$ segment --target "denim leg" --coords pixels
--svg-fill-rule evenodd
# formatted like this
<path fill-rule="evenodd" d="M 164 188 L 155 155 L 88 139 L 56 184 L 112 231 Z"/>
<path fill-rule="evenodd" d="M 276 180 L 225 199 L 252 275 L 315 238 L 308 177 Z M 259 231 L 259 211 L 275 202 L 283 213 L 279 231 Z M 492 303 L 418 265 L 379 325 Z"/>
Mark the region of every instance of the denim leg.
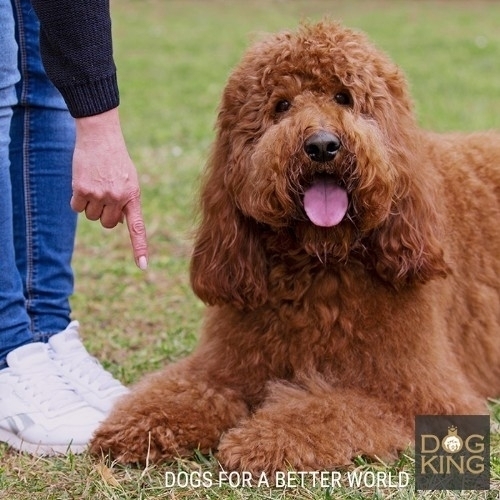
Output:
<path fill-rule="evenodd" d="M 32 336 L 29 326 L 29 318 L 26 312 L 22 281 L 16 266 L 13 233 L 13 222 L 9 153 L 10 138 L 9 133 L 13 107 L 17 101 L 15 90 L 15 85 L 19 78 L 17 67 L 17 46 L 14 35 L 14 19 L 12 9 L 11 0 L 0 0 L 0 146 L 0 281 L 0 369 L 5 367 L 5 358 L 8 353 L 15 348 L 32 341 Z"/>
<path fill-rule="evenodd" d="M 39 24 L 29 0 L 12 0 L 16 24 L 16 39 L 19 47 L 18 64 L 21 74 L 21 80 L 16 86 L 18 103 L 14 108 L 11 127 L 10 163 L 13 199 L 14 223 L 14 236 L 17 266 L 22 278 L 27 311 L 29 315 L 34 339 L 46 341 L 49 336 L 64 329 L 70 321 L 70 297 L 73 292 L 73 273 L 71 267 L 77 216 L 70 206 L 71 192 L 71 167 L 75 136 L 74 123 L 60 94 L 48 79 L 42 65 L 39 49 Z"/>

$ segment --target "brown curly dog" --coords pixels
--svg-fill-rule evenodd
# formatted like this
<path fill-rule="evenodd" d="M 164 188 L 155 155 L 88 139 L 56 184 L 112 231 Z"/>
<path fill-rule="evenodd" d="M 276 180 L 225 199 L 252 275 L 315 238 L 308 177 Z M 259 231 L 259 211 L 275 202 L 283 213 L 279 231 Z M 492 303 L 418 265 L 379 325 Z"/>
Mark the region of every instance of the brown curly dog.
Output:
<path fill-rule="evenodd" d="M 486 398 L 500 393 L 500 133 L 438 135 L 418 129 L 405 79 L 400 70 L 362 35 L 327 21 L 260 40 L 250 49 L 230 77 L 222 97 L 217 124 L 217 136 L 208 166 L 201 201 L 202 221 L 198 231 L 191 266 L 192 285 L 197 295 L 209 305 L 200 343 L 194 354 L 144 379 L 117 406 L 96 434 L 90 449 L 95 453 L 107 452 L 122 462 L 154 461 L 213 450 L 224 468 L 259 473 L 286 469 L 321 470 L 348 463 L 358 455 L 392 458 L 412 442 L 415 414 L 487 414 Z"/>

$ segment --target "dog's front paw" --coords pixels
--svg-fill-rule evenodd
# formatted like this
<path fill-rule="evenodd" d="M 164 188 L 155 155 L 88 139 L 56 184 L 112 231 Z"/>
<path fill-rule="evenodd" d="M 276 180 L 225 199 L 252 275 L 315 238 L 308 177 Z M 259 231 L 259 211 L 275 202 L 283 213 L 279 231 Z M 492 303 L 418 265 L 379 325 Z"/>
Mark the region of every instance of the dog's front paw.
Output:
<path fill-rule="evenodd" d="M 110 415 L 98 429 L 90 445 L 90 451 L 94 454 L 108 454 L 113 458 L 124 463 L 135 463 L 156 462 L 182 456 L 190 456 L 196 448 L 205 454 L 217 447 L 221 434 L 248 414 L 247 407 L 234 391 L 226 388 L 212 388 L 204 380 L 170 379 L 160 376 L 152 382 L 148 381 L 120 401 Z"/>
<path fill-rule="evenodd" d="M 262 428 L 260 433 L 256 433 L 254 429 L 247 424 L 231 430 L 223 436 L 220 442 L 217 454 L 217 458 L 223 468 L 230 471 L 243 471 L 252 473 L 253 477 L 258 477 L 262 472 L 271 473 L 282 468 L 286 455 L 285 448 L 286 444 L 283 440 L 283 436 L 280 429 L 275 429 L 275 433 L 268 433 L 266 428 Z"/>
<path fill-rule="evenodd" d="M 238 427 L 231 430 L 222 437 L 218 450 L 217 458 L 225 470 L 249 471 L 254 477 L 259 477 L 261 473 L 266 473 L 268 478 L 272 479 L 277 471 L 296 470 L 305 471 L 320 470 L 330 465 L 341 465 L 351 463 L 351 457 L 340 449 L 327 448 L 306 428 L 299 428 L 292 425 L 284 426 L 276 421 L 257 418 L 248 420 Z"/>
<path fill-rule="evenodd" d="M 154 416 L 136 413 L 114 412 L 97 430 L 90 444 L 89 452 L 95 455 L 105 454 L 122 463 L 139 463 L 143 464 L 147 461 L 155 462 L 183 454 L 186 452 L 176 439 L 173 431 L 169 428 L 167 420 L 162 420 Z"/>

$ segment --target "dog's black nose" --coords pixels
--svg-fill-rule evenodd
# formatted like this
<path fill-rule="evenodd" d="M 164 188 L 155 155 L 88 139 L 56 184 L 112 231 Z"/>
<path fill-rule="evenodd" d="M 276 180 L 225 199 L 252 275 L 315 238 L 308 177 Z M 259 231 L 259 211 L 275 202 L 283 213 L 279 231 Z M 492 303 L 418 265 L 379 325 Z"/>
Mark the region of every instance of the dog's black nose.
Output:
<path fill-rule="evenodd" d="M 330 161 L 333 159 L 340 148 L 341 144 L 340 139 L 335 135 L 325 130 L 321 130 L 308 137 L 304 144 L 304 149 L 309 158 L 314 161 L 322 163 Z"/>

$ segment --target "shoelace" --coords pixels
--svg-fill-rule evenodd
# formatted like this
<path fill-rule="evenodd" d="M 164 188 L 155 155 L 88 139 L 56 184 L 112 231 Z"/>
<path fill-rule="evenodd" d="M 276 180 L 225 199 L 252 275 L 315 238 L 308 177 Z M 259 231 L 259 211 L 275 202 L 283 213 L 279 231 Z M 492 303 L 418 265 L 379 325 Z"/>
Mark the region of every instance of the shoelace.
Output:
<path fill-rule="evenodd" d="M 76 378 L 86 381 L 88 385 L 93 387 L 99 391 L 106 391 L 112 389 L 117 389 L 122 387 L 120 383 L 108 372 L 104 369 L 97 359 L 88 354 L 84 349 L 80 351 L 64 357 L 57 358 L 55 361 L 70 374 Z"/>
<path fill-rule="evenodd" d="M 30 399 L 39 403 L 40 407 L 53 414 L 58 414 L 81 407 L 86 406 L 86 404 L 63 378 L 59 374 L 56 370 L 52 371 L 47 366 L 42 370 L 35 370 L 27 373 L 10 375 L 16 378 L 20 388 L 28 394 Z"/>

